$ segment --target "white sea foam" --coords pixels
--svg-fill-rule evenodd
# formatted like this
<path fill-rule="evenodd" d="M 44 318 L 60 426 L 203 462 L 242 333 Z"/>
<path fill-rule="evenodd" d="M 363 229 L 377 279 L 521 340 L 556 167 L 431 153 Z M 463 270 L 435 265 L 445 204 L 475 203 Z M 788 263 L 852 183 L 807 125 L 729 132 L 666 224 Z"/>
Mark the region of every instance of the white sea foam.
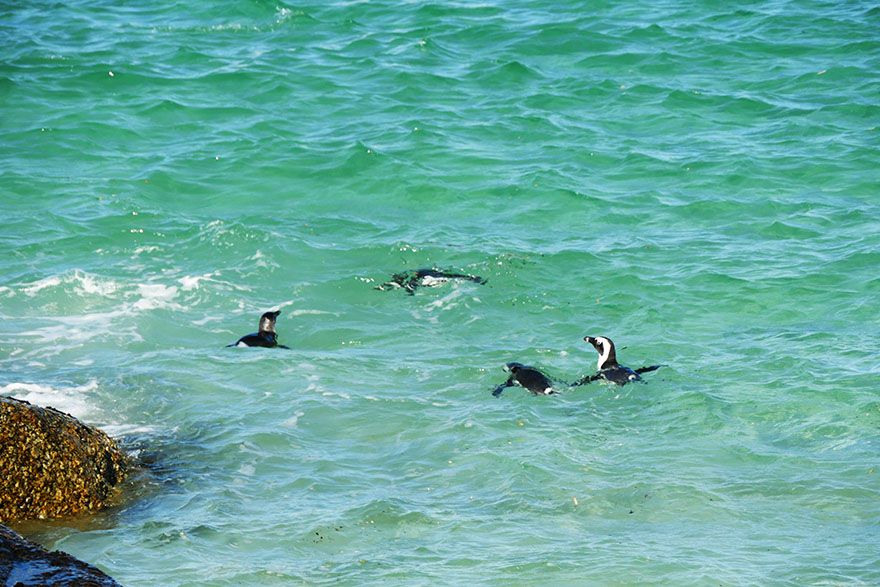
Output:
<path fill-rule="evenodd" d="M 31 343 L 35 341 L 41 343 L 40 357 L 55 354 L 64 348 L 76 346 L 100 336 L 110 334 L 117 335 L 124 331 L 134 340 L 141 340 L 135 330 L 119 327 L 119 317 L 132 313 L 131 307 L 119 306 L 112 311 L 75 313 L 65 315 L 43 316 L 41 321 L 44 325 L 35 325 L 17 335 L 23 339 L 29 339 Z M 113 283 L 108 284 L 86 277 L 81 283 L 85 284 L 83 289 L 77 288 L 81 294 L 87 290 L 102 294 L 115 290 L 117 286 Z M 92 364 L 91 359 L 81 359 L 76 365 L 85 366 Z M 18 351 L 11 351 L 12 355 Z"/>
<path fill-rule="evenodd" d="M 216 322 L 221 322 L 227 318 L 223 316 L 205 316 L 204 318 L 197 320 L 193 320 L 189 323 L 196 326 L 203 326 L 209 323 Z"/>
<path fill-rule="evenodd" d="M 94 406 L 93 393 L 100 387 L 96 379 L 92 379 L 88 383 L 77 386 L 67 386 L 20 382 L 14 382 L 0 387 L 0 395 L 12 397 L 40 407 L 50 407 L 72 416 L 85 423 L 99 427 L 104 432 L 113 438 L 136 434 L 140 435 L 154 432 L 159 428 L 151 425 L 137 424 L 107 423 L 106 414 Z"/>
<path fill-rule="evenodd" d="M 213 272 L 195 276 L 185 276 L 179 279 L 178 280 L 183 291 L 191 291 L 200 288 L 200 281 L 215 281 L 211 278 L 218 274 L 216 272 Z"/>
<path fill-rule="evenodd" d="M 117 336 L 123 332 L 134 341 L 143 341 L 142 337 L 138 334 L 134 328 L 120 328 L 117 318 L 132 313 L 124 309 L 107 312 L 97 312 L 79 315 L 59 316 L 54 317 L 56 324 L 33 329 L 25 335 L 30 336 L 35 336 L 48 346 L 59 346 L 62 341 L 79 344 L 100 336 L 110 334 Z"/>
<path fill-rule="evenodd" d="M 115 329 L 112 325 L 115 319 L 130 313 L 123 309 L 104 312 L 96 312 L 85 314 L 76 315 L 58 316 L 53 318 L 68 327 L 85 326 L 93 326 L 96 324 L 105 324 L 107 330 Z"/>
<path fill-rule="evenodd" d="M 279 24 L 290 19 L 293 13 L 292 13 L 291 9 L 287 8 L 276 7 L 275 19 L 275 23 Z"/>
<path fill-rule="evenodd" d="M 199 288 L 199 281 L 205 278 L 207 276 L 186 276 L 177 280 L 181 284 L 183 291 L 190 291 Z"/>
<path fill-rule="evenodd" d="M 61 275 L 50 276 L 37 281 L 21 285 L 20 291 L 31 297 L 46 289 L 70 284 L 74 286 L 74 292 L 78 295 L 89 295 L 108 296 L 118 290 L 119 286 L 114 280 L 101 277 L 76 268 L 73 272 L 68 272 Z"/>
<path fill-rule="evenodd" d="M 435 309 L 442 309 L 445 307 L 453 307 L 452 303 L 463 295 L 462 290 L 454 288 L 446 295 L 433 301 L 426 306 L 427 311 L 431 311 Z"/>
<path fill-rule="evenodd" d="M 99 279 L 93 275 L 79 270 L 75 270 L 73 276 L 73 280 L 76 284 L 76 290 L 81 293 L 98 295 L 103 296 L 108 296 L 113 293 L 118 289 L 117 285 L 113 280 L 103 279 Z"/>
<path fill-rule="evenodd" d="M 37 281 L 22 287 L 22 291 L 29 296 L 33 296 L 45 288 L 57 286 L 61 284 L 61 278 L 57 276 L 52 276 Z"/>
<path fill-rule="evenodd" d="M 318 310 L 299 309 L 288 312 L 289 316 L 312 315 L 322 315 L 320 314 L 339 316 L 340 313 Z M 283 309 L 287 304 L 283 304 L 279 307 Z"/>
<path fill-rule="evenodd" d="M 89 400 L 89 393 L 98 388 L 97 380 L 91 380 L 85 385 L 69 387 L 54 386 L 34 383 L 14 382 L 0 387 L 0 395 L 10 396 L 41 407 L 51 407 L 62 412 L 69 414 L 80 420 L 87 421 L 95 415 L 95 411 Z"/>
<path fill-rule="evenodd" d="M 326 391 L 322 391 L 322 395 L 326 397 L 340 397 L 347 400 L 351 399 L 351 395 L 346 393 L 342 393 Z"/>
<path fill-rule="evenodd" d="M 143 253 L 152 253 L 159 250 L 159 246 L 143 246 L 139 247 L 133 251 L 132 256 L 136 257 Z"/>
<path fill-rule="evenodd" d="M 179 305 L 170 303 L 178 294 L 178 288 L 175 286 L 168 286 L 158 283 L 138 284 L 136 294 L 142 297 L 134 303 L 133 307 L 139 310 L 151 310 L 166 307 L 181 309 Z"/>
<path fill-rule="evenodd" d="M 159 282 L 135 283 L 125 282 L 77 269 L 71 271 L 7 289 L 14 293 L 20 292 L 30 297 L 34 297 L 47 289 L 60 287 L 67 292 L 69 298 L 108 298 L 109 302 L 118 301 L 119 294 L 127 300 L 137 297 L 132 301 L 116 305 L 120 312 L 127 313 L 153 310 L 162 308 L 181 309 L 180 304 L 174 301 L 182 291 L 198 289 L 203 281 L 210 280 L 217 273 L 210 273 L 194 276 L 185 276 L 177 280 L 180 285 L 167 285 Z M 87 320 L 90 324 L 105 316 L 113 317 L 119 314 L 114 312 L 105 314 L 91 315 Z"/>
<path fill-rule="evenodd" d="M 100 429 L 113 438 L 135 435 L 144 435 L 156 432 L 159 428 L 156 426 L 140 424 L 103 424 Z"/>
<path fill-rule="evenodd" d="M 253 265 L 254 267 L 269 268 L 278 268 L 281 266 L 279 264 L 267 258 L 265 254 L 258 250 L 249 260 L 254 261 Z"/>
<path fill-rule="evenodd" d="M 289 427 L 296 427 L 298 423 L 299 418 L 304 415 L 304 411 L 296 411 L 294 415 L 281 423 L 282 426 Z"/>

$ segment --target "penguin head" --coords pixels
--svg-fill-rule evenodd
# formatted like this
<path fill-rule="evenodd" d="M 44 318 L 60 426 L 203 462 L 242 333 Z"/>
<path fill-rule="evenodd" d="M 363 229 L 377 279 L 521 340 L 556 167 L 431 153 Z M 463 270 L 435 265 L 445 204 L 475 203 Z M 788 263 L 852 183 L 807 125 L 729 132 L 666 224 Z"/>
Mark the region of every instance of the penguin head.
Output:
<path fill-rule="evenodd" d="M 614 344 L 609 338 L 601 336 L 597 337 L 585 336 L 584 340 L 592 345 L 600 355 L 596 366 L 600 370 L 616 366 L 617 364 Z"/>
<path fill-rule="evenodd" d="M 504 368 L 505 371 L 515 374 L 521 369 L 525 367 L 523 364 L 516 362 L 507 362 Z"/>
<path fill-rule="evenodd" d="M 267 312 L 262 315 L 260 319 L 259 326 L 259 332 L 268 332 L 272 333 L 276 332 L 275 329 L 275 322 L 281 311 L 275 311 L 273 312 Z"/>

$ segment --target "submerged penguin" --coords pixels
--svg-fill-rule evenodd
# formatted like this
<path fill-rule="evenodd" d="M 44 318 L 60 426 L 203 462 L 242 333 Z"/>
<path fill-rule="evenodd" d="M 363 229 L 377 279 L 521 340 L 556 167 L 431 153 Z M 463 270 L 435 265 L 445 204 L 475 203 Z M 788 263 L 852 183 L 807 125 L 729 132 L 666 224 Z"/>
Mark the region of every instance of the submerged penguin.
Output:
<path fill-rule="evenodd" d="M 235 343 L 226 346 L 231 347 L 276 347 L 288 349 L 290 348 L 277 343 L 277 335 L 275 327 L 276 318 L 281 314 L 279 310 L 274 312 L 267 312 L 262 315 L 260 319 L 258 332 L 244 336 Z"/>
<path fill-rule="evenodd" d="M 592 345 L 600 355 L 597 364 L 598 372 L 593 375 L 584 377 L 571 385 L 578 386 L 597 380 L 603 379 L 622 386 L 631 381 L 643 381 L 640 374 L 658 369 L 663 365 L 643 367 L 634 370 L 628 367 L 618 364 L 616 356 L 614 343 L 608 337 L 593 337 L 587 336 L 583 339 Z"/>
<path fill-rule="evenodd" d="M 510 372 L 510 375 L 505 383 L 500 385 L 493 391 L 492 395 L 498 397 L 505 388 L 518 385 L 526 389 L 535 395 L 546 395 L 553 394 L 552 383 L 543 373 L 533 367 L 527 366 L 517 362 L 509 362 L 505 365 L 504 370 Z"/>
<path fill-rule="evenodd" d="M 415 289 L 419 287 L 436 287 L 452 279 L 458 279 L 470 281 L 480 284 L 485 284 L 487 280 L 478 276 L 450 272 L 433 268 L 427 269 L 408 270 L 398 273 L 392 275 L 391 281 L 381 284 L 374 288 L 380 290 L 385 290 L 401 288 L 407 291 L 409 295 L 414 295 Z"/>

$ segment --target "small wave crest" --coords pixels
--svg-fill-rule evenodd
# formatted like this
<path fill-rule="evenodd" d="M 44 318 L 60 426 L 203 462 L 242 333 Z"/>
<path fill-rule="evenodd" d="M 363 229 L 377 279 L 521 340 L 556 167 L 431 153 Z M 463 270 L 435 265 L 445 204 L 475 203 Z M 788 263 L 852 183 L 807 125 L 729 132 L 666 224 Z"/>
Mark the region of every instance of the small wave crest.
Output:
<path fill-rule="evenodd" d="M 147 434 L 155 431 L 157 426 L 112 421 L 113 417 L 107 414 L 99 407 L 100 401 L 99 395 L 101 387 L 95 378 L 81 385 L 69 385 L 26 382 L 13 382 L 0 386 L 0 395 L 24 401 L 36 406 L 58 410 L 90 425 L 96 426 L 111 437 L 115 438 Z"/>
<path fill-rule="evenodd" d="M 91 393 L 98 389 L 97 380 L 92 379 L 88 383 L 78 386 L 55 386 L 44 384 L 21 382 L 15 382 L 0 386 L 0 395 L 12 397 L 42 407 L 50 407 L 84 421 L 92 420 L 96 416 L 96 412 L 90 399 Z"/>

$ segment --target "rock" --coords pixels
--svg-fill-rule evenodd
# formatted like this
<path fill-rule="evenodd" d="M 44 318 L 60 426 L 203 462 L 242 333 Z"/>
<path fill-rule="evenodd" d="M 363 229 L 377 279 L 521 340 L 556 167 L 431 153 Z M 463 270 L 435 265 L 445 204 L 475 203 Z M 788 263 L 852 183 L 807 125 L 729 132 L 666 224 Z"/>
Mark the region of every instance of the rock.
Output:
<path fill-rule="evenodd" d="M 0 523 L 24 519 L 66 516 L 101 509 L 116 493 L 115 489 L 124 478 L 129 466 L 127 457 L 105 433 L 82 423 L 71 416 L 50 408 L 42 408 L 14 398 L 0 396 Z"/>
<path fill-rule="evenodd" d="M 59 551 L 51 552 L 0 524 L 0 580 L 5 585 L 28 587 L 29 586 L 76 586 L 91 587 L 120 586 L 117 582 L 97 568 L 81 561 L 66 553 Z"/>

